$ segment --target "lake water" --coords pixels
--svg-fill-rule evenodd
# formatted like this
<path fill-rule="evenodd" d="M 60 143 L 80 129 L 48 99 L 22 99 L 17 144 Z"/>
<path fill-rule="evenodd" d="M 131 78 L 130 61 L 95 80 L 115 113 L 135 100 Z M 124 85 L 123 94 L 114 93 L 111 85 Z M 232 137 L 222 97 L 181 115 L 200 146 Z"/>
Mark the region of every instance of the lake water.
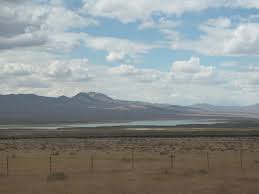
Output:
<path fill-rule="evenodd" d="M 197 119 L 195 120 L 162 120 L 142 121 L 121 122 L 114 122 L 94 123 L 78 123 L 68 124 L 64 123 L 56 124 L 10 124 L 0 125 L 0 129 L 49 129 L 70 128 L 84 128 L 103 127 L 124 126 L 143 126 L 147 127 L 156 126 L 162 126 L 160 127 L 167 126 L 187 125 L 192 124 L 209 124 L 222 123 L 226 121 L 214 120 Z"/>

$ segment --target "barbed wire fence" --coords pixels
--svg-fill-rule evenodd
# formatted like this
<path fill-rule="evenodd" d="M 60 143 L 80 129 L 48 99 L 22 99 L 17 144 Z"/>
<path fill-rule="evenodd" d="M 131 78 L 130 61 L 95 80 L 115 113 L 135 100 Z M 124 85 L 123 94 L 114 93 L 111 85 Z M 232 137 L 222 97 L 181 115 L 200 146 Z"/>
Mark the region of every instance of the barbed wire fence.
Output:
<path fill-rule="evenodd" d="M 124 171 L 122 170 L 132 171 L 167 169 L 171 170 L 182 169 L 182 170 L 192 168 L 203 169 L 210 173 L 210 171 L 219 167 L 226 165 L 231 166 L 236 169 L 244 170 L 247 168 L 251 168 L 254 166 L 251 162 L 258 164 L 259 168 L 259 161 L 256 154 L 250 153 L 250 159 L 246 159 L 247 150 L 246 153 L 241 146 L 239 151 L 218 152 L 206 151 L 201 151 L 197 153 L 187 152 L 182 153 L 180 152 L 158 153 L 146 154 L 142 152 L 139 152 L 133 149 L 128 151 L 107 153 L 94 151 L 72 153 L 64 155 L 62 153 L 56 154 L 45 154 L 44 156 L 20 154 L 13 155 L 9 152 L 0 155 L 0 174 L 3 176 L 15 176 L 21 174 L 39 173 L 43 172 L 50 175 L 56 172 L 64 172 L 68 174 L 73 174 L 82 173 L 80 174 L 99 172 L 111 170 L 112 171 Z M 220 156 L 220 154 L 224 154 L 224 156 Z M 226 155 L 229 158 L 225 158 Z"/>

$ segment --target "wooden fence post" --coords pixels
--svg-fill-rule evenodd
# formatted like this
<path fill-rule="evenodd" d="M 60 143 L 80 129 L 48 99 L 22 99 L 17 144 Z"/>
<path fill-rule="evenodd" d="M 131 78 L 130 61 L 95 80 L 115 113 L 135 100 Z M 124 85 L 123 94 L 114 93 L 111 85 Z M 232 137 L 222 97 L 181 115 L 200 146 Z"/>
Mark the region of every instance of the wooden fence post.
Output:
<path fill-rule="evenodd" d="M 134 150 L 132 148 L 131 155 L 131 166 L 133 170 L 134 168 Z"/>
<path fill-rule="evenodd" d="M 243 151 L 241 147 L 240 152 L 239 156 L 240 154 L 240 168 L 243 169 Z"/>
<path fill-rule="evenodd" d="M 91 163 L 91 170 L 93 173 L 94 165 L 94 160 L 93 151 L 91 154 L 91 159 L 90 157 Z"/>
<path fill-rule="evenodd" d="M 7 155 L 6 158 L 6 175 L 9 176 L 9 155 Z"/>
<path fill-rule="evenodd" d="M 210 161 L 209 152 L 207 152 L 207 165 L 208 171 L 210 168 Z"/>
<path fill-rule="evenodd" d="M 52 173 L 52 157 L 50 153 L 49 160 L 49 175 L 53 174 Z"/>
<path fill-rule="evenodd" d="M 173 158 L 174 160 L 173 156 L 174 157 L 172 153 L 172 151 L 170 156 L 171 162 L 171 169 L 173 169 L 174 165 L 174 164 Z"/>
<path fill-rule="evenodd" d="M 243 169 L 243 143 L 241 138 L 239 139 L 240 143 L 240 149 L 239 153 L 240 163 L 240 168 Z"/>

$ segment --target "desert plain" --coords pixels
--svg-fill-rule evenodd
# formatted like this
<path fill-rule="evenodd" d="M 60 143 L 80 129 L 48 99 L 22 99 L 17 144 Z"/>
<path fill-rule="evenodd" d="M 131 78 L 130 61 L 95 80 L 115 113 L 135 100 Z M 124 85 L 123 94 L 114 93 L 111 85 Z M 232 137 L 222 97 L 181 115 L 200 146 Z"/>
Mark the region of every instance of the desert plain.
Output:
<path fill-rule="evenodd" d="M 179 137 L 175 138 L 137 137 L 105 137 L 103 138 L 55 138 L 1 139 L 0 144 L 0 194 L 7 194 L 129 194 L 225 194 L 258 194 L 259 190 L 259 137 Z"/>

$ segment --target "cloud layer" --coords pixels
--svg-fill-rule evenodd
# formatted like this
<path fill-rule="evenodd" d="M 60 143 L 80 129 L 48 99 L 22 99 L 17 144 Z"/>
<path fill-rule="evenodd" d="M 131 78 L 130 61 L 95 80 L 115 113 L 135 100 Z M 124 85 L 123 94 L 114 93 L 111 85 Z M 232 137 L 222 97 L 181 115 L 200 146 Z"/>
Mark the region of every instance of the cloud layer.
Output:
<path fill-rule="evenodd" d="M 216 104 L 250 104 L 258 102 L 259 70 L 259 2 L 255 0 L 194 0 L 190 1 L 174 0 L 134 0 L 130 1 L 114 0 L 83 0 L 78 4 L 71 6 L 66 0 L 14 1 L 0 0 L 0 63 L 1 93 L 34 93 L 53 96 L 64 95 L 70 96 L 82 91 L 93 91 L 102 92 L 117 98 L 177 104 L 188 104 L 204 102 Z M 231 11 L 226 14 L 224 10 Z"/>

